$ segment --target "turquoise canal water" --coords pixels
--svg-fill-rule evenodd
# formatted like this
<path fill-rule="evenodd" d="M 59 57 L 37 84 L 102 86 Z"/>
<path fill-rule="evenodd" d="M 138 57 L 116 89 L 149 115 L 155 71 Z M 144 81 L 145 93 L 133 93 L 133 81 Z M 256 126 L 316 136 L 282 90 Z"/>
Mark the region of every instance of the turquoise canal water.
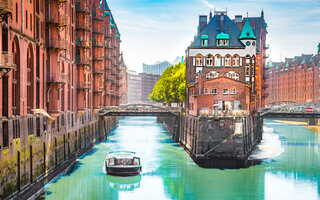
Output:
<path fill-rule="evenodd" d="M 156 117 L 128 117 L 119 120 L 119 125 L 112 132 L 106 141 L 96 145 L 94 151 L 78 160 L 78 164 L 70 174 L 62 175 L 55 182 L 45 185 L 46 192 L 45 199 L 54 199 L 58 200 L 67 199 L 86 199 L 90 200 L 99 199 L 118 199 L 139 200 L 150 199 L 154 200 L 161 199 L 195 199 L 199 200 L 206 199 L 233 199 L 254 200 L 258 199 L 283 200 L 289 199 L 306 200 L 320 199 L 320 135 L 301 126 L 284 124 L 272 121 L 267 121 L 264 128 L 264 138 L 258 150 L 254 152 L 252 159 L 265 159 L 263 163 L 245 169 L 231 170 L 205 169 L 198 167 L 178 144 L 174 143 L 170 136 L 161 125 L 156 123 Z M 141 176 L 129 177 L 114 177 L 105 175 L 103 164 L 106 153 L 115 150 L 127 150 L 136 151 L 140 156 L 143 167 Z"/>

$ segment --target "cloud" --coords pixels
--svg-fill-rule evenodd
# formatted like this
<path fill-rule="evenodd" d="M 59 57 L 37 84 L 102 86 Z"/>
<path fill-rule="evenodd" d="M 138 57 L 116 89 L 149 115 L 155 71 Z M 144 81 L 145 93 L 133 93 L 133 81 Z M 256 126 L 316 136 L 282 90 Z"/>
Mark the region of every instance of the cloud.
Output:
<path fill-rule="evenodd" d="M 210 8 L 214 8 L 215 6 L 213 4 L 206 0 L 199 0 L 208 7 Z"/>

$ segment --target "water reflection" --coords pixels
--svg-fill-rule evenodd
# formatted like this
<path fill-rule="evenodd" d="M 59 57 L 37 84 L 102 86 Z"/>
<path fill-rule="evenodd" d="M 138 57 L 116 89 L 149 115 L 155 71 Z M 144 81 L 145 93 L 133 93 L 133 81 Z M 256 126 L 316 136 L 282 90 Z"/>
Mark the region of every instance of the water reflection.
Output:
<path fill-rule="evenodd" d="M 140 187 L 141 176 L 124 177 L 120 177 L 107 175 L 107 181 L 109 188 L 111 188 L 117 191 L 134 191 L 134 189 L 136 189 Z"/>
<path fill-rule="evenodd" d="M 109 136 L 108 140 L 103 143 L 96 145 L 95 150 L 91 155 L 82 157 L 72 172 L 67 175 L 60 177 L 57 181 L 46 186 L 47 193 L 44 198 L 49 199 L 137 199 L 141 200 L 146 199 L 194 199 L 198 200 L 209 199 L 276 199 L 320 199 L 320 159 L 319 146 L 320 136 L 312 131 L 301 126 L 289 125 L 272 121 L 266 121 L 264 140 L 252 156 L 252 160 L 262 160 L 262 164 L 243 169 L 229 170 L 205 169 L 198 167 L 181 147 L 175 143 L 161 125 L 157 124 L 155 117 L 128 117 L 120 120 L 119 125 Z M 125 177 L 107 176 L 104 172 L 103 162 L 108 151 L 122 150 L 135 151 L 141 157 L 142 171 L 141 176 Z"/>

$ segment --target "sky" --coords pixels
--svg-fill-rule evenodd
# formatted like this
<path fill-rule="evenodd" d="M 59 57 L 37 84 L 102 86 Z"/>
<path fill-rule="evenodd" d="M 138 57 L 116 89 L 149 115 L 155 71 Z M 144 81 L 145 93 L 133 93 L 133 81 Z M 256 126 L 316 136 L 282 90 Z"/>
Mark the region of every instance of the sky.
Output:
<path fill-rule="evenodd" d="M 259 17 L 263 8 L 268 28 L 267 43 L 270 47 L 267 53 L 272 61 L 282 61 L 287 57 L 292 57 L 304 54 L 315 54 L 317 51 L 317 47 L 320 42 L 320 0 L 231 0 L 227 1 L 223 0 L 107 0 L 108 3 L 116 22 L 121 35 L 121 50 L 123 53 L 125 62 L 128 68 L 140 72 L 142 71 L 142 63 L 152 64 L 158 61 L 162 61 L 167 60 L 171 62 L 178 56 L 184 56 L 187 48 L 192 42 L 197 31 L 199 16 L 204 14 L 209 15 L 210 10 L 227 10 L 229 18 L 234 19 L 234 15 L 241 15 L 246 16 L 248 11 L 249 17 Z"/>

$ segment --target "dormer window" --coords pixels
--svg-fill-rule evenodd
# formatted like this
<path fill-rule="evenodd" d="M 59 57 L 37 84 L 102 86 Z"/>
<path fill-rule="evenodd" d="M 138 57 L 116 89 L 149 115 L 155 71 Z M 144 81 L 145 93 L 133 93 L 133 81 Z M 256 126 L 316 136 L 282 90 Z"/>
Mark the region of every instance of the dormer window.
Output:
<path fill-rule="evenodd" d="M 230 38 L 229 35 L 223 32 L 222 32 L 216 36 L 216 43 L 217 47 L 227 47 L 229 46 L 229 42 Z"/>
<path fill-rule="evenodd" d="M 201 36 L 201 46 L 204 47 L 208 47 L 208 39 L 209 41 L 208 35 L 205 34 Z"/>

